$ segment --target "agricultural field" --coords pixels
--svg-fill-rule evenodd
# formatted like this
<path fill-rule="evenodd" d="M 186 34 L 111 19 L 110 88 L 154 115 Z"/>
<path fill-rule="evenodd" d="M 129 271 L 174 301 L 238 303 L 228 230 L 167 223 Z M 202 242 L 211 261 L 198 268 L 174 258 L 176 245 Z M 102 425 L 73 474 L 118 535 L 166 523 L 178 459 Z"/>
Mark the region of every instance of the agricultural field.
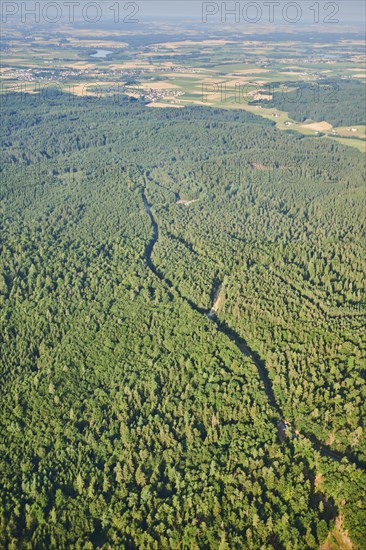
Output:
<path fill-rule="evenodd" d="M 188 33 L 183 39 L 172 40 L 172 32 L 158 28 L 147 37 L 140 31 L 125 31 L 122 37 L 114 30 L 98 30 L 92 35 L 84 29 L 73 30 L 60 27 L 51 36 L 48 30 L 40 30 L 34 35 L 14 31 L 11 36 L 3 38 L 1 69 L 2 90 L 32 90 L 32 85 L 36 88 L 57 85 L 58 89 L 77 95 L 92 93 L 92 87 L 100 86 L 99 93 L 105 94 L 114 87 L 136 96 L 148 96 L 146 101 L 166 105 L 171 103 L 186 105 L 203 103 L 224 108 L 248 109 L 248 103 L 254 99 L 268 99 L 267 88 L 273 83 L 305 82 L 316 83 L 323 79 L 336 80 L 350 78 L 361 82 L 365 81 L 365 71 L 362 41 L 340 38 L 339 43 L 321 41 L 310 48 L 308 43 L 297 40 L 263 40 L 259 33 L 254 41 L 239 33 L 233 38 L 206 38 L 198 31 Z M 283 111 L 275 122 L 280 129 L 289 118 Z M 270 112 L 260 109 L 256 114 L 272 116 Z M 290 119 L 290 123 L 300 133 L 303 129 Z M 109 52 L 104 56 L 98 57 L 99 50 Z"/>

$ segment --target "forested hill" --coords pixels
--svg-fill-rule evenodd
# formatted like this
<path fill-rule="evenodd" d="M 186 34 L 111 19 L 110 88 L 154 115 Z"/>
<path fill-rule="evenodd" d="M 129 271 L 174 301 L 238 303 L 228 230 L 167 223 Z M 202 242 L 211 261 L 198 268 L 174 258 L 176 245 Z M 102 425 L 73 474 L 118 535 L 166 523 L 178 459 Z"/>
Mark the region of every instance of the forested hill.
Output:
<path fill-rule="evenodd" d="M 302 122 L 308 119 L 315 121 L 326 121 L 334 126 L 359 125 L 366 124 L 365 106 L 366 102 L 366 90 L 364 82 L 355 80 L 337 79 L 322 79 L 316 82 L 294 81 L 271 83 L 271 87 L 274 91 L 270 100 L 257 100 L 250 103 L 276 108 L 287 113 L 289 117 L 297 121 Z"/>
<path fill-rule="evenodd" d="M 279 548 L 317 549 L 342 520 L 356 548 L 362 548 L 366 538 L 365 489 L 365 339 L 365 189 L 363 157 L 357 151 L 332 142 L 280 133 L 272 123 L 248 113 L 195 107 L 180 109 L 150 109 L 137 101 L 59 97 L 48 103 L 37 95 L 9 95 L 1 98 L 4 115 L 1 146 L 0 369 L 0 546 L 6 548 Z M 206 316 L 221 287 L 217 319 Z M 285 418 L 291 429 L 281 427 Z"/>

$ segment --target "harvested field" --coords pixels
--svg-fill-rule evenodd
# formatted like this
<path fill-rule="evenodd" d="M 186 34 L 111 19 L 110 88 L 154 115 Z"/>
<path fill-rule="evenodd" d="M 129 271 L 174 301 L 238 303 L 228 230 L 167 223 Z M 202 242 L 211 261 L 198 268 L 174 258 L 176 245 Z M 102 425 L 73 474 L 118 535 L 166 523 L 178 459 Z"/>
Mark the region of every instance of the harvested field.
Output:
<path fill-rule="evenodd" d="M 183 108 L 184 106 L 184 105 L 173 103 L 165 103 L 153 102 L 148 104 L 147 103 L 147 107 L 156 108 Z"/>
<path fill-rule="evenodd" d="M 316 131 L 328 131 L 332 129 L 332 125 L 325 121 L 321 121 L 323 122 L 316 122 L 309 124 L 304 124 L 300 126 L 303 128 L 308 129 Z"/>

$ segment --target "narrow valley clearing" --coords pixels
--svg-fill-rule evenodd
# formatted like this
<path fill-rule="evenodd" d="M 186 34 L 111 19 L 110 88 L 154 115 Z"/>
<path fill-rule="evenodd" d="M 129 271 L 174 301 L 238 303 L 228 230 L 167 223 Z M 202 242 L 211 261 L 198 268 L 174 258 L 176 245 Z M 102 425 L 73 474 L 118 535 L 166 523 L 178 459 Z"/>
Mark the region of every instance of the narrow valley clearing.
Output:
<path fill-rule="evenodd" d="M 277 418 L 276 425 L 278 427 L 284 416 L 277 401 L 273 390 L 272 383 L 265 366 L 264 362 L 255 351 L 251 349 L 246 341 L 223 321 L 220 321 L 217 317 L 217 312 L 221 304 L 223 285 L 220 285 L 215 296 L 214 302 L 209 312 L 201 308 L 181 294 L 179 290 L 175 287 L 172 282 L 165 278 L 155 265 L 152 259 L 152 255 L 153 249 L 159 238 L 159 232 L 158 225 L 152 211 L 152 206 L 148 201 L 145 194 L 145 188 L 142 192 L 142 197 L 145 209 L 150 219 L 153 230 L 153 236 L 146 248 L 146 259 L 148 267 L 157 278 L 171 289 L 194 310 L 205 316 L 215 323 L 217 329 L 234 343 L 242 355 L 251 358 L 256 367 L 269 403 L 276 413 Z M 302 434 L 297 431 L 294 425 L 288 424 L 293 438 L 296 435 L 308 440 L 314 450 L 334 461 L 339 462 L 345 459 L 356 466 L 364 470 L 366 466 L 356 458 L 330 449 L 326 444 L 317 440 L 315 436 L 311 434 Z"/>

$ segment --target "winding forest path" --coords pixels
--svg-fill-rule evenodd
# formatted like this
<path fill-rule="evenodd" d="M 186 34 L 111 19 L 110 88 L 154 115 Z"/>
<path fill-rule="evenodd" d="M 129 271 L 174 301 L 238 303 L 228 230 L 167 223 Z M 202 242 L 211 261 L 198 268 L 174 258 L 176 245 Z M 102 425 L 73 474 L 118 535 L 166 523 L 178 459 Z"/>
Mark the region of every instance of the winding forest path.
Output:
<path fill-rule="evenodd" d="M 185 301 L 194 310 L 207 317 L 216 324 L 217 329 L 232 341 L 243 355 L 252 359 L 256 367 L 269 403 L 275 411 L 278 418 L 278 425 L 284 417 L 279 404 L 276 400 L 271 380 L 269 376 L 264 362 L 256 352 L 250 348 L 247 342 L 224 321 L 217 319 L 217 300 L 220 299 L 220 288 L 218 289 L 213 306 L 209 312 L 208 312 L 181 294 L 171 281 L 166 278 L 156 267 L 152 259 L 152 255 L 153 249 L 159 238 L 159 229 L 153 214 L 149 203 L 143 189 L 142 196 L 145 209 L 150 219 L 153 230 L 153 236 L 146 248 L 146 261 L 149 268 L 152 272 L 159 280 L 177 293 L 181 299 Z M 366 469 L 366 464 L 361 461 L 357 457 L 350 454 L 345 454 L 332 450 L 325 444 L 321 442 L 312 434 L 307 434 L 301 433 L 300 435 L 311 443 L 312 447 L 322 455 L 339 463 L 344 457 L 351 463 L 364 470 Z M 299 433 L 292 424 L 291 429 L 292 434 Z"/>

